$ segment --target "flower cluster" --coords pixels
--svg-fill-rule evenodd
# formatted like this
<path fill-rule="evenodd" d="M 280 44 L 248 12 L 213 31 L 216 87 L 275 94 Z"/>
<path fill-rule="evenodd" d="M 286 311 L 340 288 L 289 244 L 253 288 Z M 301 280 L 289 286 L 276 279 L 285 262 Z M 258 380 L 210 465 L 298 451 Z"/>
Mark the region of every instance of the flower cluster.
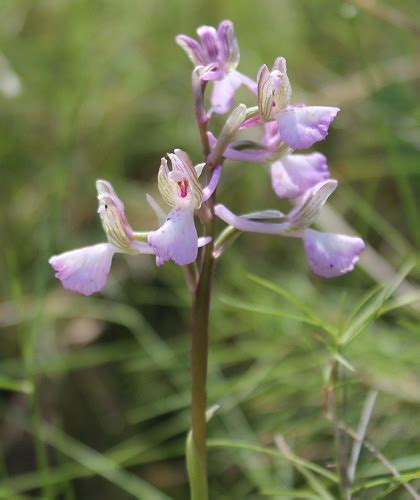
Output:
<path fill-rule="evenodd" d="M 199 239 L 195 223 L 195 214 L 202 216 L 202 208 L 214 194 L 222 172 L 222 165 L 225 159 L 237 162 L 251 162 L 269 166 L 273 190 L 277 197 L 291 199 L 295 205 L 287 215 L 275 210 L 266 210 L 238 216 L 223 205 L 209 206 L 210 216 L 216 215 L 229 226 L 223 233 L 252 232 L 302 238 L 310 269 L 317 275 L 328 278 L 339 276 L 353 270 L 365 245 L 360 238 L 316 231 L 311 227 L 327 199 L 337 187 L 337 180 L 331 179 L 325 156 L 318 152 L 295 154 L 294 150 L 306 150 L 326 137 L 329 127 L 339 111 L 338 107 L 310 106 L 291 104 L 292 89 L 287 72 L 286 61 L 282 56 L 275 59 L 271 72 L 265 64 L 260 68 L 255 81 L 236 70 L 239 60 L 239 48 L 231 21 L 222 21 L 218 28 L 203 26 L 197 30 L 199 42 L 186 35 L 178 35 L 175 40 L 186 52 L 194 64 L 194 74 L 205 86 L 208 81 L 214 81 L 206 123 L 207 127 L 213 113 L 224 114 L 232 108 L 236 91 L 243 84 L 251 90 L 254 106 L 249 108 L 242 105 L 232 113 L 218 138 L 207 130 L 207 141 L 211 152 L 205 163 L 194 165 L 188 154 L 179 149 L 168 155 L 171 165 L 169 169 L 167 158 L 162 158 L 158 174 L 158 187 L 164 202 L 171 208 L 167 215 L 149 195 L 148 200 L 158 218 L 160 227 L 152 231 L 134 232 L 127 220 L 123 204 L 108 181 L 97 180 L 99 212 L 108 242 L 71 251 L 52 257 L 49 261 L 65 288 L 87 295 L 100 291 L 104 287 L 114 253 L 143 254 L 155 254 L 157 267 L 171 260 L 181 266 L 194 263 L 198 254 L 198 248 L 209 243 L 213 235 L 205 235 Z M 233 135 L 239 127 L 245 130 L 253 127 L 261 127 L 262 136 L 259 142 L 249 140 L 235 141 Z M 205 167 L 210 177 L 209 184 L 203 188 L 199 176 Z M 214 257 L 222 254 L 216 243 Z M 215 150 L 221 156 L 214 165 Z"/>
<path fill-rule="evenodd" d="M 165 202 L 172 207 L 167 217 L 162 209 L 149 194 L 147 198 L 161 225 L 157 230 L 146 232 L 134 232 L 127 220 L 123 204 L 108 181 L 100 180 L 96 182 L 99 205 L 98 211 L 108 242 L 73 250 L 50 258 L 49 263 L 56 272 L 56 277 L 61 280 L 65 288 L 86 295 L 90 295 L 101 290 L 105 285 L 114 253 L 141 254 L 155 254 L 158 267 L 170 259 L 179 265 L 186 265 L 196 260 L 199 247 L 209 242 L 209 238 L 198 238 L 194 222 L 194 211 L 199 208 L 204 199 L 203 190 L 198 179 L 204 164 L 194 166 L 188 155 L 179 149 L 168 155 L 173 165 L 170 171 L 166 159 L 162 158 L 158 178 L 159 189 Z"/>

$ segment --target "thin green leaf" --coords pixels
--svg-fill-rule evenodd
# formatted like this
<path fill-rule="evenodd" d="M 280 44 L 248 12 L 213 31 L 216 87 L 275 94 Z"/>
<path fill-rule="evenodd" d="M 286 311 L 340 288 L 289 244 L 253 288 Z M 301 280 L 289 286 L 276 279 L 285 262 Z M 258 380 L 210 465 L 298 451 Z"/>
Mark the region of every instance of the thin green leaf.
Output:
<path fill-rule="evenodd" d="M 383 305 L 394 292 L 405 278 L 414 266 L 413 262 L 408 262 L 402 267 L 400 271 L 388 285 L 373 298 L 373 300 L 356 315 L 353 320 L 344 331 L 341 337 L 341 344 L 345 345 L 351 342 L 371 324 L 378 316 Z"/>
<path fill-rule="evenodd" d="M 261 453 L 288 461 L 294 465 L 299 465 L 311 471 L 316 473 L 334 483 L 338 483 L 337 475 L 316 464 L 301 458 L 287 456 L 275 449 L 252 444 L 241 441 L 233 441 L 225 439 L 210 439 L 208 442 L 208 448 L 223 448 L 244 449 L 252 452 Z"/>

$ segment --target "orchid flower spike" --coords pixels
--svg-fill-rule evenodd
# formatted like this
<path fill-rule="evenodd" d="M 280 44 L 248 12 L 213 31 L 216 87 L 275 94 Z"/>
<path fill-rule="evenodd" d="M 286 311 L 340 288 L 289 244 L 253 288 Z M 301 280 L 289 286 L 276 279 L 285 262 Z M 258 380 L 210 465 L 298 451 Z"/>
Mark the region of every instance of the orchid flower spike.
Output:
<path fill-rule="evenodd" d="M 99 206 L 98 210 L 108 242 L 73 250 L 50 258 L 49 263 L 56 272 L 56 276 L 62 283 L 65 288 L 85 295 L 89 295 L 104 289 L 114 253 L 143 254 L 152 254 L 153 250 L 146 242 L 136 241 L 135 234 L 127 220 L 123 204 L 116 194 L 111 184 L 104 180 L 97 180 L 96 185 L 98 194 Z"/>
<path fill-rule="evenodd" d="M 279 132 L 282 140 L 292 149 L 306 149 L 327 136 L 330 125 L 340 110 L 336 107 L 312 106 L 291 106 L 290 101 L 292 93 L 291 86 L 287 74 L 286 60 L 282 57 L 278 57 L 275 61 L 271 72 L 265 64 L 260 69 L 257 77 L 258 93 L 258 106 L 261 119 L 267 122 L 277 120 Z"/>
<path fill-rule="evenodd" d="M 203 190 L 200 184 L 198 175 L 203 167 L 203 163 L 195 166 L 187 153 L 179 149 L 175 149 L 174 153 L 167 154 L 171 162 L 172 169 L 169 168 L 166 158 L 162 158 L 158 176 L 158 186 L 163 200 L 172 208 L 162 226 L 155 231 L 150 232 L 148 236 L 148 242 L 156 255 L 156 264 L 159 266 L 172 259 L 178 265 L 190 264 L 196 260 L 199 246 L 207 243 L 209 239 L 199 239 L 194 221 L 194 211 L 199 209 L 203 201 Z"/>
<path fill-rule="evenodd" d="M 364 242 L 360 238 L 331 233 L 324 233 L 309 228 L 316 220 L 323 205 L 337 186 L 337 181 L 332 179 L 320 183 L 305 192 L 301 199 L 287 217 L 280 213 L 277 217 L 283 222 L 262 222 L 261 219 L 274 217 L 267 217 L 267 211 L 258 212 L 243 216 L 236 215 L 222 205 L 216 205 L 215 210 L 216 215 L 232 227 L 240 231 L 260 233 L 302 238 L 304 242 L 304 247 L 310 269 L 318 276 L 328 278 L 340 276 L 353 270 L 365 246 Z"/>
<path fill-rule="evenodd" d="M 200 68 L 200 79 L 206 81 L 211 80 L 215 81 L 213 92 L 211 97 L 212 111 L 221 114 L 225 113 L 234 105 L 234 93 L 244 83 L 255 95 L 257 88 L 256 83 L 251 79 L 236 70 L 240 57 L 239 49 L 232 21 L 224 20 L 219 25 L 217 29 L 211 26 L 201 26 L 196 30 L 201 43 L 188 36 L 181 34 L 176 37 L 176 42 L 184 49 L 196 68 Z"/>

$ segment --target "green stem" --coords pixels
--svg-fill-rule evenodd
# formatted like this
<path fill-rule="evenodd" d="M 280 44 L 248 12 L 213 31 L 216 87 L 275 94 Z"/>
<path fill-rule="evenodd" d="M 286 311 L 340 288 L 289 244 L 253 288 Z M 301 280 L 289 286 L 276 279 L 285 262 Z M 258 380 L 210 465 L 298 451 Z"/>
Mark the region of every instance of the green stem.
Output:
<path fill-rule="evenodd" d="M 191 371 L 192 381 L 191 404 L 191 431 L 187 440 L 187 464 L 190 486 L 191 500 L 208 500 L 207 459 L 207 423 L 206 419 L 207 399 L 208 335 L 212 274 L 214 260 L 213 255 L 215 226 L 214 215 L 215 192 L 212 197 L 208 200 L 204 211 L 206 215 L 202 217 L 206 236 L 212 236 L 211 242 L 204 247 L 199 271 L 195 289 L 192 310 Z M 192 78 L 195 114 L 204 156 L 207 161 L 210 150 L 207 134 L 207 127 L 208 121 L 204 107 L 204 94 L 206 82 L 201 82 L 195 71 Z M 209 177 L 211 168 L 208 164 L 205 172 Z"/>
<path fill-rule="evenodd" d="M 194 463 L 189 465 L 191 496 L 191 500 L 206 500 L 208 496 L 207 475 L 207 424 L 206 420 L 207 398 L 207 375 L 208 353 L 208 333 L 213 264 L 214 260 L 212 253 L 214 244 L 210 243 L 204 249 L 201 271 L 194 297 L 192 313 L 192 341 L 191 362 L 192 384 L 192 418 L 190 450 L 191 458 Z M 206 223 L 206 234 L 214 237 L 214 217 Z"/>
<path fill-rule="evenodd" d="M 207 402 L 208 332 L 213 268 L 215 259 L 213 254 L 215 233 L 215 217 L 214 210 L 216 195 L 216 189 L 199 213 L 204 225 L 205 236 L 211 236 L 211 241 L 203 249 L 197 285 L 195 289 L 192 311 L 192 342 L 191 359 L 192 393 L 191 411 L 192 415 L 191 430 L 187 438 L 186 453 L 191 495 L 192 500 L 208 500 L 207 455 L 207 422 L 206 418 Z M 245 119 L 247 110 L 246 105 L 240 104 L 231 114 L 223 127 L 213 151 L 211 152 L 207 134 L 208 119 L 204 106 L 204 95 L 206 82 L 201 82 L 197 71 L 193 71 L 192 80 L 195 115 L 203 151 L 206 161 L 205 171 L 208 179 L 211 178 L 213 168 L 223 163 L 223 152 Z"/>

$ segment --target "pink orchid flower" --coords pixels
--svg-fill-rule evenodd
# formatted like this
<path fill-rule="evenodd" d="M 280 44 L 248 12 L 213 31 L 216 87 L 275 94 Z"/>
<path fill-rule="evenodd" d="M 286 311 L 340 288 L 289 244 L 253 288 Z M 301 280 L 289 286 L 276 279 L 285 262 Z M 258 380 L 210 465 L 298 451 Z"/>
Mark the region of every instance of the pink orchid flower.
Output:
<path fill-rule="evenodd" d="M 139 254 L 155 254 L 158 267 L 170 259 L 180 266 L 196 261 L 198 248 L 210 242 L 210 237 L 198 238 L 194 223 L 194 212 L 213 192 L 220 177 L 220 169 L 216 169 L 208 186 L 203 190 L 197 179 L 203 165 L 194 166 L 186 153 L 176 149 L 174 153 L 168 155 L 172 162 L 173 169 L 170 173 L 164 158 L 159 173 L 159 187 L 165 201 L 173 207 L 167 217 L 152 197 L 148 196 L 148 200 L 162 224 L 155 232 L 134 232 L 128 222 L 123 204 L 108 181 L 100 180 L 96 182 L 99 204 L 98 210 L 108 242 L 73 250 L 50 258 L 49 262 L 65 288 L 86 295 L 90 295 L 103 289 L 106 283 L 114 253 Z"/>
<path fill-rule="evenodd" d="M 254 81 L 236 70 L 240 57 L 239 49 L 232 21 L 224 20 L 219 25 L 217 30 L 211 26 L 202 26 L 197 29 L 200 43 L 188 36 L 181 34 L 176 37 L 176 41 L 185 51 L 194 64 L 196 68 L 201 68 L 200 76 L 201 80 L 214 80 L 214 87 L 211 97 L 212 111 L 219 114 L 224 114 L 234 105 L 234 93 L 243 83 L 255 94 L 258 88 Z"/>
<path fill-rule="evenodd" d="M 286 60 L 282 57 L 278 57 L 275 61 L 271 72 L 265 64 L 260 68 L 257 78 L 259 115 L 248 120 L 244 127 L 252 126 L 266 122 L 276 121 L 281 140 L 292 149 L 306 149 L 327 136 L 330 125 L 340 110 L 336 107 L 294 105 L 290 105 L 292 90 L 287 73 Z"/>
<path fill-rule="evenodd" d="M 216 169 L 208 187 L 203 189 L 200 184 L 199 177 L 204 164 L 194 165 L 187 153 L 177 148 L 173 154 L 168 154 L 173 169 L 169 170 L 167 159 L 162 158 L 158 176 L 158 186 L 163 199 L 172 208 L 162 226 L 148 235 L 148 242 L 156 255 L 156 263 L 158 267 L 170 259 L 179 265 L 184 265 L 194 262 L 197 257 L 199 239 L 194 221 L 194 213 L 208 197 L 208 193 L 215 189 L 220 175 L 220 169 Z"/>
<path fill-rule="evenodd" d="M 50 258 L 49 263 L 56 272 L 56 276 L 62 283 L 65 288 L 85 295 L 90 295 L 101 290 L 105 286 L 110 269 L 112 260 L 115 253 L 141 254 L 141 253 L 150 254 L 154 251 L 147 243 L 136 240 L 135 235 L 127 220 L 123 204 L 116 194 L 111 184 L 104 180 L 97 180 L 96 185 L 98 194 L 99 206 L 98 210 L 108 242 L 73 250 Z"/>
<path fill-rule="evenodd" d="M 216 205 L 215 214 L 225 222 L 239 231 L 278 235 L 299 238 L 303 239 L 305 251 L 311 271 L 320 277 L 329 278 L 340 276 L 353 270 L 365 245 L 360 238 L 331 233 L 324 233 L 308 228 L 315 222 L 322 207 L 327 199 L 336 188 L 338 183 L 333 178 L 319 183 L 307 191 L 287 217 L 276 211 L 264 211 L 246 215 L 238 216 L 222 205 Z M 281 222 L 261 222 L 263 218 L 269 219 L 274 218 L 285 219 Z"/>

